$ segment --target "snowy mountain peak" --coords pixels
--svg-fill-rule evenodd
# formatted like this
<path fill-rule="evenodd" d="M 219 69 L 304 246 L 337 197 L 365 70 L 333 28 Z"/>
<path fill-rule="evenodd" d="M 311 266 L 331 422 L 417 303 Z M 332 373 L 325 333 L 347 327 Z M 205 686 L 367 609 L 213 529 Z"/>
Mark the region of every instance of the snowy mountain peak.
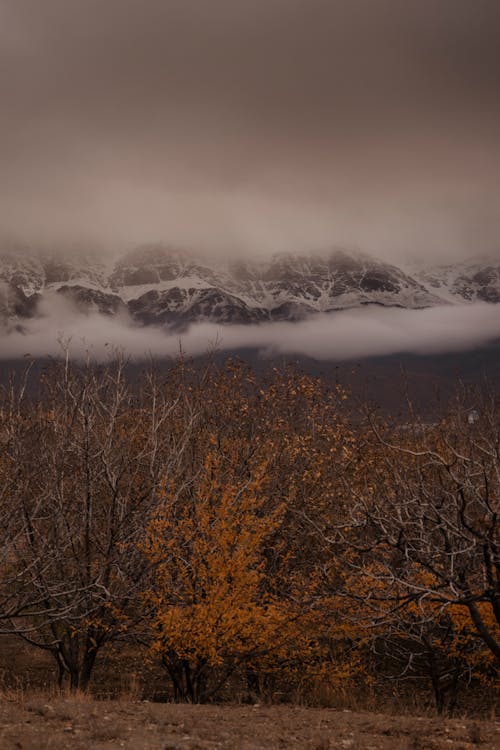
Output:
<path fill-rule="evenodd" d="M 112 263 L 95 252 L 65 254 L 59 251 L 21 251 L 17 248 L 0 251 L 0 319 L 13 325 L 22 325 L 22 319 L 37 315 L 40 301 L 55 294 L 61 296 L 83 313 L 93 311 L 110 315 L 126 312 L 139 324 L 183 328 L 193 322 L 206 320 L 222 323 L 256 323 L 272 320 L 297 320 L 318 313 L 373 304 L 414 309 L 476 301 L 500 303 L 500 264 L 472 261 L 451 265 L 403 269 L 360 252 L 334 248 L 298 254 L 282 253 L 260 260 L 229 259 L 216 261 L 162 244 L 148 244 L 117 257 Z"/>

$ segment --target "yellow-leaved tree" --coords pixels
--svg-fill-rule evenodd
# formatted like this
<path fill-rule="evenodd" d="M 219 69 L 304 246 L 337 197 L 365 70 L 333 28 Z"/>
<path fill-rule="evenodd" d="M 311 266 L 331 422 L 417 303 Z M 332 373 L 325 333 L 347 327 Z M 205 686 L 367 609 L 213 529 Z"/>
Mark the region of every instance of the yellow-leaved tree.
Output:
<path fill-rule="evenodd" d="M 294 617 L 289 604 L 272 594 L 266 585 L 265 542 L 281 523 L 284 505 L 278 505 L 271 511 L 263 506 L 268 498 L 265 460 L 249 468 L 246 477 L 241 471 L 237 446 L 213 439 L 202 467 L 187 488 L 168 488 L 161 500 L 157 514 L 150 524 L 143 551 L 155 568 L 151 589 L 144 594 L 151 610 L 151 652 L 159 657 L 172 682 L 176 697 L 194 702 L 204 701 L 217 692 L 233 672 L 240 667 L 258 664 L 285 648 Z"/>

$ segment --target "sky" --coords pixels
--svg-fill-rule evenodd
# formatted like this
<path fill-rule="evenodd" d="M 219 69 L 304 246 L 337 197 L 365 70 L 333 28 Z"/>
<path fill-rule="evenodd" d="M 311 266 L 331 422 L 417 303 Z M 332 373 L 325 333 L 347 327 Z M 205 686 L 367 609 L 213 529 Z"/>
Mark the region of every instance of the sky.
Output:
<path fill-rule="evenodd" d="M 336 245 L 355 247 L 392 261 L 421 258 L 444 259 L 500 252 L 500 2 L 491 0 L 0 0 L 0 241 L 98 244 L 114 250 L 136 243 L 161 240 L 200 251 L 245 256 Z"/>

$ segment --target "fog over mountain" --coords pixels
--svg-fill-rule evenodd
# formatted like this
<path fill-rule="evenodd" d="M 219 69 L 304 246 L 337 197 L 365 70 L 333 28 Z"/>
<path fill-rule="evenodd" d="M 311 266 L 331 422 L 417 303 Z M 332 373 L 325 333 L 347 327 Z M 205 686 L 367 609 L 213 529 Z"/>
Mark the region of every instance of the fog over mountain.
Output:
<path fill-rule="evenodd" d="M 174 354 L 181 347 L 191 355 L 200 355 L 215 344 L 219 350 L 252 349 L 268 355 L 293 354 L 333 361 L 405 352 L 419 353 L 452 352 L 488 345 L 500 338 L 500 264 L 472 261 L 447 265 L 421 265 L 405 270 L 359 252 L 334 249 L 302 254 L 278 254 L 266 259 L 212 259 L 160 245 L 148 245 L 111 260 L 90 254 L 69 256 L 52 253 L 14 250 L 0 254 L 0 313 L 1 357 L 8 360 L 28 354 L 41 357 L 60 354 L 61 341 L 70 341 L 73 356 L 84 356 L 87 350 L 100 359 L 117 347 L 136 358 Z"/>
<path fill-rule="evenodd" d="M 485 303 L 477 303 L 470 307 L 455 309 L 445 308 L 422 311 L 390 310 L 351 310 L 300 322 L 265 323 L 258 326 L 234 325 L 222 328 L 213 323 L 198 323 L 182 334 L 166 333 L 156 328 L 142 328 L 134 325 L 127 318 L 109 319 L 94 313 L 83 319 L 65 304 L 47 310 L 44 319 L 30 322 L 23 335 L 14 333 L 2 340 L 1 359 L 15 359 L 27 356 L 39 358 L 62 355 L 64 345 L 75 358 L 84 358 L 88 355 L 99 360 L 106 360 L 117 350 L 134 359 L 156 358 L 176 356 L 181 350 L 189 356 L 203 355 L 210 351 L 229 352 L 246 348 L 256 350 L 265 357 L 280 355 L 299 355 L 327 361 L 345 361 L 398 353 L 429 354 L 456 352 L 478 348 L 498 341 L 500 337 L 500 316 Z"/>
<path fill-rule="evenodd" d="M 155 351 L 177 347 L 179 331 L 191 342 L 219 335 L 213 326 L 224 325 L 223 341 L 266 348 L 315 351 L 318 356 L 376 352 L 474 346 L 496 337 L 497 276 L 500 256 L 500 5 L 494 0 L 213 0 L 0 0 L 0 170 L 0 247 L 4 328 L 0 346 L 4 357 L 23 350 L 52 351 L 59 331 L 93 340 L 102 348 L 108 338 L 135 351 L 147 341 Z M 185 250 L 216 275 L 183 274 L 184 283 L 127 296 L 112 269 L 119 259 L 149 243 Z M 360 251 L 398 269 L 386 273 L 387 289 L 371 288 L 365 275 L 341 294 L 322 269 L 294 288 L 295 259 L 325 250 Z M 42 286 L 30 288 L 8 274 L 6 258 L 32 258 L 36 255 L 79 263 L 91 256 L 110 271 L 89 280 L 89 267 L 83 286 L 75 275 L 55 282 L 45 268 Z M 220 266 L 233 263 L 272 264 L 278 255 L 291 273 L 262 280 L 255 268 L 252 285 Z"/>

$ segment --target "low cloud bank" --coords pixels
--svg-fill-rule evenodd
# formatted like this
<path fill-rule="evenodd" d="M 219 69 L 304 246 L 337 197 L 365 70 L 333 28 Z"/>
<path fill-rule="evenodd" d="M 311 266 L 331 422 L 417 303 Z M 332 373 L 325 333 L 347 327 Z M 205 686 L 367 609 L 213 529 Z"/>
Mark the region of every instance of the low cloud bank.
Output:
<path fill-rule="evenodd" d="M 482 303 L 417 310 L 388 309 L 373 306 L 315 316 L 299 323 L 281 322 L 247 326 L 241 325 L 222 326 L 210 323 L 194 324 L 184 333 L 176 334 L 154 327 L 137 327 L 126 317 L 108 317 L 97 314 L 82 314 L 60 301 L 57 305 L 45 303 L 42 316 L 28 321 L 23 332 L 0 332 L 0 359 L 17 359 L 28 355 L 38 358 L 61 354 L 61 341 L 69 343 L 71 355 L 76 358 L 85 357 L 88 351 L 92 357 L 100 360 L 107 359 L 116 348 L 136 361 L 146 357 L 175 356 L 181 347 L 186 354 L 196 356 L 214 348 L 223 351 L 239 348 L 254 348 L 266 355 L 302 355 L 322 360 L 338 361 L 401 353 L 432 354 L 467 350 L 490 344 L 500 338 L 500 311 L 498 306 Z"/>

